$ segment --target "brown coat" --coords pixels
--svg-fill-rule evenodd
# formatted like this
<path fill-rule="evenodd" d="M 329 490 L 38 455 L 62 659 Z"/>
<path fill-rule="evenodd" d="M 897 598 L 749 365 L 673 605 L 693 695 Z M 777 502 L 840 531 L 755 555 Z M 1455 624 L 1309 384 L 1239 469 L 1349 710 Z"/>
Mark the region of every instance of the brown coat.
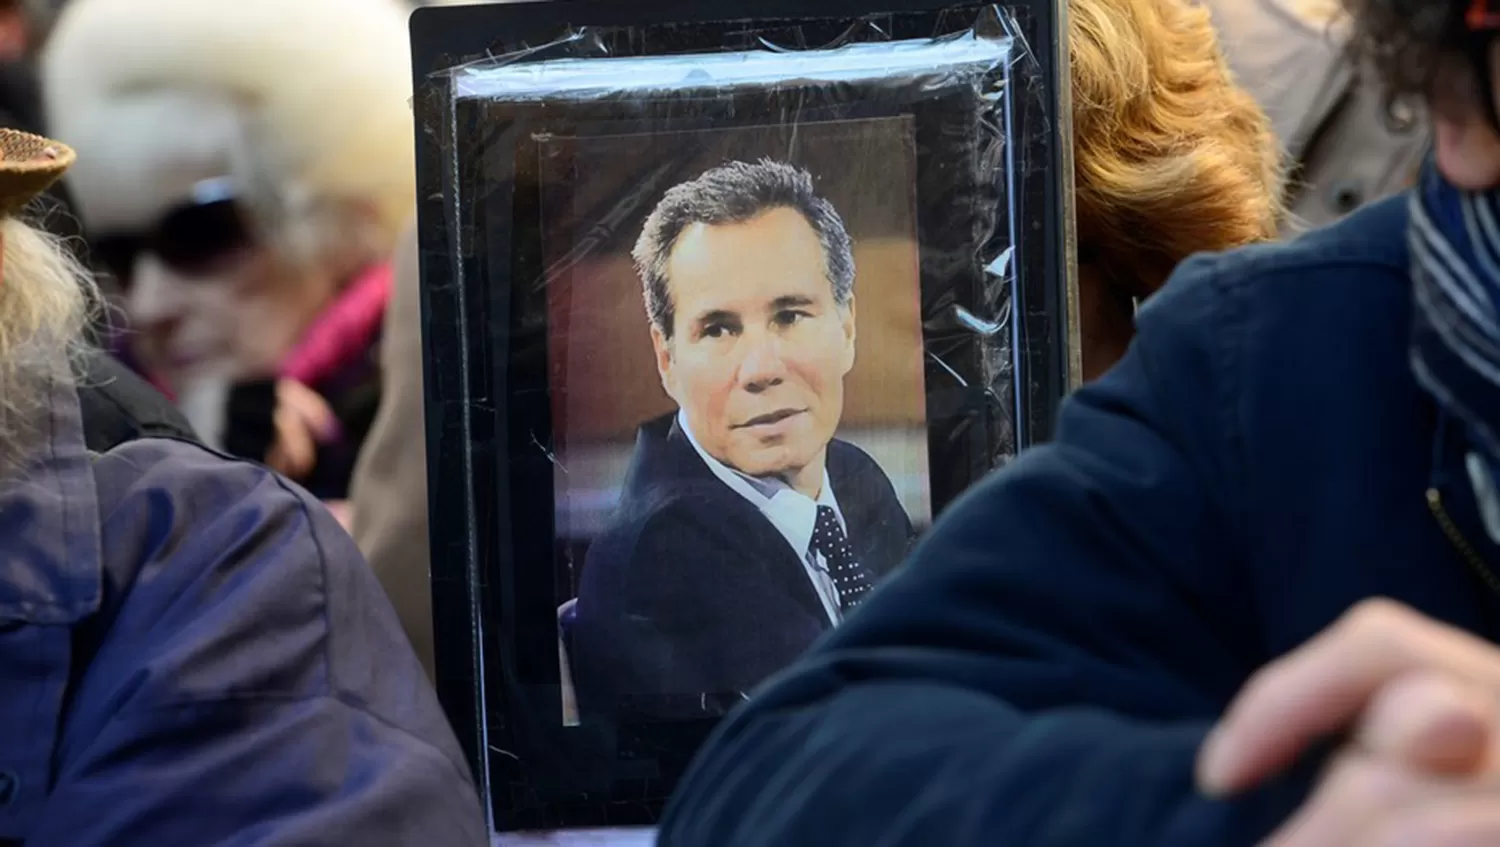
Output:
<path fill-rule="evenodd" d="M 364 447 L 352 481 L 353 535 L 396 609 L 402 625 L 430 678 L 433 674 L 433 646 L 428 535 L 427 487 L 418 269 L 415 230 L 407 230 L 396 251 L 392 295 L 384 328 L 381 356 L 384 383 L 380 410 Z"/>
<path fill-rule="evenodd" d="M 1359 206 L 1406 189 L 1419 166 L 1428 140 L 1419 115 L 1404 114 L 1390 121 L 1382 93 L 1372 80 L 1363 80 L 1342 57 L 1341 24 L 1327 22 L 1335 4 L 1292 0 L 1202 0 L 1211 12 L 1227 58 L 1239 84 L 1249 90 L 1267 112 L 1294 165 L 1289 198 L 1292 216 L 1283 232 L 1287 234 L 1333 222 Z"/>

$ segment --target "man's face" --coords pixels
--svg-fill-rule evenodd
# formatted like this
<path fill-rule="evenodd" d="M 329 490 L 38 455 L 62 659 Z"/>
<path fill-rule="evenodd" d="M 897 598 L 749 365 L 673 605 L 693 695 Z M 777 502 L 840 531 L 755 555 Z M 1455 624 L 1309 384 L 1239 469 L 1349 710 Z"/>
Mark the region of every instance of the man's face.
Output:
<path fill-rule="evenodd" d="M 821 243 L 812 227 L 797 210 L 774 209 L 746 222 L 721 225 L 694 224 L 682 232 L 669 258 L 666 273 L 674 310 L 672 339 L 653 328 L 652 334 L 663 386 L 684 411 L 699 445 L 721 462 L 751 476 L 789 478 L 808 468 L 821 474 L 824 451 L 841 420 L 844 378 L 853 366 L 855 341 L 854 303 L 841 308 L 835 303 Z"/>
<path fill-rule="evenodd" d="M 1455 61 L 1441 71 L 1429 99 L 1434 129 L 1434 153 L 1438 168 L 1448 182 L 1465 191 L 1484 191 L 1500 188 L 1500 136 L 1490 122 L 1490 106 L 1482 102 L 1482 91 L 1475 74 L 1488 71 L 1494 80 L 1493 91 L 1500 92 L 1500 38 L 1491 44 L 1487 67 L 1481 71 L 1466 62 Z"/>

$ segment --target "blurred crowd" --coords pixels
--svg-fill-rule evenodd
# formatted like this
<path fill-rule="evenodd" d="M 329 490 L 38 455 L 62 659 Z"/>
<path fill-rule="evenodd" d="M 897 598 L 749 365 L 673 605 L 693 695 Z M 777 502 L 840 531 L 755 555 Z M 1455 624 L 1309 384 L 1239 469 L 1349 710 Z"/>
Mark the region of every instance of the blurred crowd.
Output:
<path fill-rule="evenodd" d="M 392 291 L 392 257 L 402 233 L 412 227 L 415 188 L 406 19 L 414 4 L 397 0 L 226 2 L 28 0 L 4 3 L 0 120 L 7 127 L 63 138 L 78 152 L 77 165 L 29 212 L 35 223 L 65 238 L 95 273 L 106 307 L 95 312 L 96 341 L 176 403 L 197 438 L 217 450 L 267 464 L 321 498 L 346 526 L 354 525 L 350 480 L 383 398 L 379 345 Z M 392 587 L 425 610 L 427 592 L 423 566 L 399 569 Z M 399 439 L 419 454 L 408 475 L 421 477 L 420 418 Z M 421 488 L 398 493 L 397 510 L 423 511 Z M 420 415 L 420 384 L 404 386 L 400 399 Z M 420 352 L 406 350 L 412 372 L 420 368 Z M 419 651 L 430 657 L 427 639 L 418 637 Z M 415 297 L 414 266 L 405 289 Z"/>

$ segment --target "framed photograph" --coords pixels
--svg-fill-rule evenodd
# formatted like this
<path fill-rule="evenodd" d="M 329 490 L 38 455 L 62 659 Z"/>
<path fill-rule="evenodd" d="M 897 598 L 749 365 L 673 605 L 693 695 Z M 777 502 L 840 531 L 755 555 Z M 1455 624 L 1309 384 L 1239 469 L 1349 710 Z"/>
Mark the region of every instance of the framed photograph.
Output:
<path fill-rule="evenodd" d="M 541 145 L 543 183 L 557 192 L 541 208 L 547 281 L 554 502 L 565 600 L 561 605 L 566 722 L 585 714 L 635 723 L 716 717 L 797 655 L 898 564 L 932 517 L 916 207 L 916 125 L 906 116 L 722 129 L 546 139 Z M 619 169 L 638 180 L 626 193 L 611 181 L 586 178 Z"/>
<path fill-rule="evenodd" d="M 414 17 L 434 593 L 440 695 L 469 753 L 498 830 L 653 824 L 679 775 L 717 721 L 857 608 L 953 499 L 1024 445 L 1048 436 L 1056 404 L 1073 380 L 1066 195 L 1055 55 L 1057 17 L 1053 6 L 905 5 L 881 13 L 755 1 L 714 7 L 567 2 L 428 9 Z"/>

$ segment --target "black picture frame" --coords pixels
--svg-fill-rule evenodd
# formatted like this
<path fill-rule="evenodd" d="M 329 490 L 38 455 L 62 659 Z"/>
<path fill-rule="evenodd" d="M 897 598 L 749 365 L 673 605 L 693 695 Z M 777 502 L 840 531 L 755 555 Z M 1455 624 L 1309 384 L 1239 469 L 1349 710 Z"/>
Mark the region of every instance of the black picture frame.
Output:
<path fill-rule="evenodd" d="M 711 6 L 667 0 L 622 4 L 606 0 L 421 8 L 412 18 L 417 147 L 433 601 L 439 694 L 472 766 L 497 831 L 655 824 L 672 786 L 714 723 L 563 727 L 556 643 L 552 465 L 536 434 L 550 432 L 545 299 L 538 209 L 544 188 L 516 150 L 520 134 L 548 121 L 622 120 L 606 101 L 563 109 L 534 103 L 497 122 L 490 105 L 453 99 L 446 72 L 457 66 L 550 43 L 560 34 L 589 27 L 590 37 L 606 39 L 610 54 L 721 49 L 749 36 L 744 21 L 757 22 L 756 37 L 783 32 L 816 44 L 832 42 L 860 20 L 897 40 L 960 31 L 990 6 L 910 0 L 824 2 L 812 10 L 798 0 L 732 0 Z M 1003 4 L 1029 51 L 1028 96 L 1016 99 L 1015 137 L 1025 139 L 1027 166 L 1016 171 L 1010 193 L 1020 211 L 1008 231 L 1013 240 L 1012 340 L 1017 346 L 1012 398 L 995 397 L 981 331 L 951 321 L 954 303 L 982 316 L 991 290 L 982 279 L 934 284 L 923 261 L 924 341 L 931 355 L 928 407 L 932 500 L 935 513 L 991 468 L 997 457 L 1049 437 L 1058 403 L 1074 380 L 1068 179 L 1070 163 L 1061 79 L 1059 3 Z M 827 120 L 942 109 L 936 101 L 851 89 L 825 111 Z M 937 168 L 962 139 L 939 121 L 918 116 L 918 173 Z M 965 238 L 972 229 L 929 203 L 918 217 L 924 243 Z M 504 186 L 481 197 L 455 195 L 461 185 Z M 736 112 L 753 120 L 758 108 L 748 102 Z M 482 290 L 464 280 L 506 281 Z M 640 117 L 659 127 L 648 107 Z"/>

